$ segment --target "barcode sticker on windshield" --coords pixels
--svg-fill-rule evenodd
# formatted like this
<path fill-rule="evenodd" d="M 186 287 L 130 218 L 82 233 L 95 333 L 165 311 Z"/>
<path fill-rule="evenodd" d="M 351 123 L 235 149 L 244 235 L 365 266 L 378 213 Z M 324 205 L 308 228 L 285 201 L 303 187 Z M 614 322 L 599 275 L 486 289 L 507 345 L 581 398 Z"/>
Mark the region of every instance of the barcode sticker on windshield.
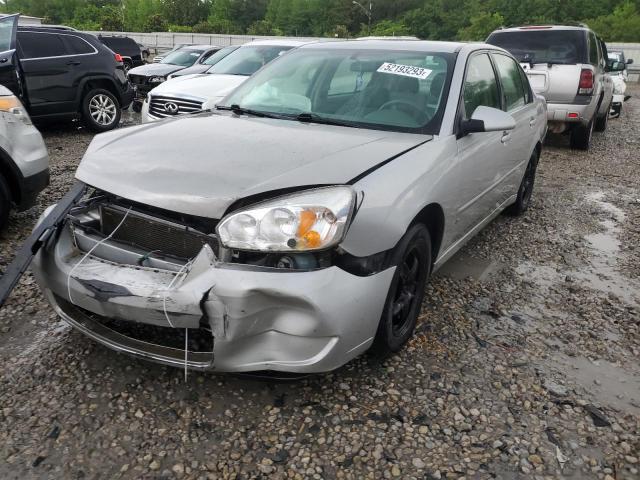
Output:
<path fill-rule="evenodd" d="M 420 67 L 388 63 L 385 62 L 379 67 L 377 71 L 383 73 L 387 73 L 421 79 L 422 80 L 426 79 L 432 72 L 432 70 Z"/>

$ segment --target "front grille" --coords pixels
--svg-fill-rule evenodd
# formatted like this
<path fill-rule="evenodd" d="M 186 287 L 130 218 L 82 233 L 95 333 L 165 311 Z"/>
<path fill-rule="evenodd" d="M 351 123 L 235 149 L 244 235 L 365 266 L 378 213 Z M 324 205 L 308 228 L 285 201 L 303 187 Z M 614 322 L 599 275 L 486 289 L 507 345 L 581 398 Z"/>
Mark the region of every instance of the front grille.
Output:
<path fill-rule="evenodd" d="M 130 82 L 135 85 L 145 85 L 146 83 L 146 78 L 148 77 L 141 75 L 129 74 L 128 77 Z"/>
<path fill-rule="evenodd" d="M 201 233 L 191 228 L 153 217 L 138 212 L 130 211 L 123 223 L 126 211 L 120 208 L 102 204 L 100 208 L 101 214 L 101 233 L 105 236 L 111 235 L 114 230 L 119 226 L 112 238 L 115 241 L 131 245 L 147 252 L 154 252 L 178 259 L 187 260 L 196 257 L 206 243 L 217 253 L 218 249 L 218 243 L 215 237 Z"/>
<path fill-rule="evenodd" d="M 149 115 L 154 118 L 164 118 L 179 115 L 193 113 L 201 110 L 203 105 L 203 101 L 189 99 L 164 96 L 158 96 L 152 94 L 149 106 Z"/>

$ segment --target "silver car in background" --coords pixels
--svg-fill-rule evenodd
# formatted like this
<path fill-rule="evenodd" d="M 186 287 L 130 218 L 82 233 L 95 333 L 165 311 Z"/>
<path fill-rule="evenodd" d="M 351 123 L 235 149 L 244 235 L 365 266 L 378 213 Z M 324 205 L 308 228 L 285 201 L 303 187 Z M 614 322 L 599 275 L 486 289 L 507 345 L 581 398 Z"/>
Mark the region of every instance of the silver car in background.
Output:
<path fill-rule="evenodd" d="M 604 132 L 607 126 L 613 95 L 613 84 L 609 74 L 607 49 L 605 43 L 591 30 L 585 26 L 524 26 L 497 30 L 488 37 L 486 42 L 506 49 L 519 60 L 526 71 L 534 91 L 544 96 L 547 102 L 548 112 L 549 130 L 554 133 L 570 133 L 571 148 L 589 150 L 593 131 Z"/>
<path fill-rule="evenodd" d="M 12 207 L 22 211 L 34 206 L 38 194 L 49 184 L 49 162 L 47 150 L 40 132 L 34 127 L 26 110 L 19 100 L 10 90 L 0 85 L 0 231 L 5 225 Z"/>
<path fill-rule="evenodd" d="M 295 49 L 264 67 L 221 102 L 215 110 L 115 131 L 95 137 L 75 175 L 92 193 L 71 211 L 61 233 L 36 255 L 33 268 L 38 282 L 58 314 L 77 329 L 108 347 L 162 363 L 187 368 L 234 372 L 268 370 L 304 373 L 330 371 L 370 349 L 382 356 L 398 351 L 412 336 L 429 276 L 503 210 L 522 215 L 529 206 L 546 126 L 546 102 L 532 92 L 523 69 L 508 52 L 490 45 L 435 42 L 362 40 L 309 44 Z"/>

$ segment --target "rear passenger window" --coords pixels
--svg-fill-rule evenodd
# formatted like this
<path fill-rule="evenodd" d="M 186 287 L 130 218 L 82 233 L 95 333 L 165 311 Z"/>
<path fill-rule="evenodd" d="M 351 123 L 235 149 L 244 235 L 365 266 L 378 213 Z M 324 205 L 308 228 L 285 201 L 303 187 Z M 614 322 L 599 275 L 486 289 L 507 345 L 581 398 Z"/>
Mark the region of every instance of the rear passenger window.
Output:
<path fill-rule="evenodd" d="M 487 54 L 480 54 L 471 58 L 468 65 L 464 87 L 464 96 L 465 118 L 469 119 L 478 106 L 485 106 L 500 109 L 501 105 L 498 92 L 498 87 L 493 68 L 489 58 Z"/>
<path fill-rule="evenodd" d="M 91 45 L 81 38 L 71 35 L 61 35 L 62 40 L 65 45 L 68 52 L 73 55 L 90 54 L 95 52 L 95 49 Z"/>
<path fill-rule="evenodd" d="M 520 71 L 521 70 L 517 63 L 511 58 L 504 55 L 494 54 L 494 58 L 501 81 L 504 98 L 506 111 L 513 111 L 525 105 L 524 88 Z"/>
<path fill-rule="evenodd" d="M 18 32 L 17 38 L 20 45 L 23 58 L 27 59 L 51 57 L 63 56 L 68 54 L 59 35 L 45 33 L 23 32 Z"/>
<path fill-rule="evenodd" d="M 589 35 L 589 63 L 595 66 L 599 65 L 598 56 L 598 43 L 594 34 L 591 32 Z"/>

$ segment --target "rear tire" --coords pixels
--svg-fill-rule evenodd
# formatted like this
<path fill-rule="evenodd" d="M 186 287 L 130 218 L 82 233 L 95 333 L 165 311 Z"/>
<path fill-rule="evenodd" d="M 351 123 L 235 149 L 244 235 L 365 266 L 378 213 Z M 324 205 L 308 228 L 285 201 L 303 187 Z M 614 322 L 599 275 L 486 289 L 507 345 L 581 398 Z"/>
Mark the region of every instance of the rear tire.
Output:
<path fill-rule="evenodd" d="M 581 125 L 581 124 L 573 128 L 571 132 L 570 143 L 571 148 L 574 149 L 587 151 L 590 148 L 592 136 L 594 128 L 595 119 L 592 119 L 587 126 Z"/>
<path fill-rule="evenodd" d="M 370 352 L 380 358 L 384 358 L 401 349 L 412 336 L 421 307 L 425 292 L 425 287 L 431 271 L 431 241 L 428 229 L 423 224 L 417 224 L 410 228 L 400 241 L 392 256 L 392 264 L 397 266 L 392 280 L 374 341 Z"/>
<path fill-rule="evenodd" d="M 596 119 L 594 129 L 597 132 L 602 132 L 606 131 L 608 124 L 609 117 L 609 113 L 611 109 L 611 102 L 606 110 L 606 111 L 605 115 Z"/>
<path fill-rule="evenodd" d="M 88 129 L 97 133 L 108 131 L 116 128 L 119 124 L 121 116 L 121 107 L 119 102 L 115 96 L 109 91 L 102 89 L 93 89 L 84 96 L 82 103 L 82 114 L 83 120 Z"/>
<path fill-rule="evenodd" d="M 506 212 L 510 215 L 515 216 L 519 216 L 525 213 L 529 207 L 534 188 L 536 172 L 539 159 L 539 155 L 536 149 L 532 155 L 528 164 L 518 191 L 516 202 L 507 208 Z"/>
<path fill-rule="evenodd" d="M 11 197 L 9 188 L 3 176 L 0 173 L 0 231 L 2 231 L 7 224 L 11 206 Z"/>

